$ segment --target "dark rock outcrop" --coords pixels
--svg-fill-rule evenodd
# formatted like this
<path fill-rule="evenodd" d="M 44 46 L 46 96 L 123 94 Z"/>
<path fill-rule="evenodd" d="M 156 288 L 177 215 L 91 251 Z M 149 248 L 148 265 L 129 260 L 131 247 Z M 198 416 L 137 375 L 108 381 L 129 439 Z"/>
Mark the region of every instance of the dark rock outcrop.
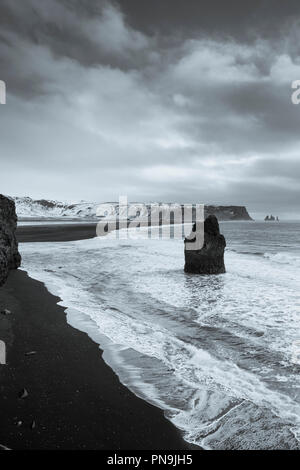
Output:
<path fill-rule="evenodd" d="M 185 265 L 184 269 L 186 273 L 205 274 L 218 274 L 225 273 L 224 254 L 226 243 L 224 236 L 220 234 L 218 219 L 214 215 L 210 215 L 205 219 L 204 226 L 204 243 L 202 248 L 197 250 L 193 250 L 192 245 L 195 241 L 196 229 L 196 225 L 194 224 L 192 231 L 189 237 L 185 239 Z"/>
<path fill-rule="evenodd" d="M 18 251 L 18 246 L 15 234 L 17 223 L 17 219 L 14 201 L 0 194 L 0 286 L 3 285 L 6 280 L 11 269 L 17 269 L 21 263 L 21 257 Z"/>

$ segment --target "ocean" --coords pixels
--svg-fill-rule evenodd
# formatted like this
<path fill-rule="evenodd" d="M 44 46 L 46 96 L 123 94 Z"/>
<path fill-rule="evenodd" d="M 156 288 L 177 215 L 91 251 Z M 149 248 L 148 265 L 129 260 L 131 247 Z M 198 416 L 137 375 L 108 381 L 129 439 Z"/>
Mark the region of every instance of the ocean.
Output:
<path fill-rule="evenodd" d="M 145 229 L 130 230 L 130 238 L 117 240 L 110 233 L 107 237 L 71 242 L 20 244 L 24 270 L 32 277 L 45 283 L 49 291 L 62 299 L 60 304 L 67 307 L 67 319 L 69 323 L 90 335 L 104 351 L 104 358 L 125 385 L 137 395 L 163 409 L 166 417 L 181 431 L 185 440 L 207 449 L 300 449 L 300 222 L 225 222 L 220 224 L 221 232 L 226 236 L 227 246 L 225 256 L 226 274 L 211 276 L 188 275 L 183 272 L 184 256 L 182 240 L 150 239 L 145 238 Z"/>

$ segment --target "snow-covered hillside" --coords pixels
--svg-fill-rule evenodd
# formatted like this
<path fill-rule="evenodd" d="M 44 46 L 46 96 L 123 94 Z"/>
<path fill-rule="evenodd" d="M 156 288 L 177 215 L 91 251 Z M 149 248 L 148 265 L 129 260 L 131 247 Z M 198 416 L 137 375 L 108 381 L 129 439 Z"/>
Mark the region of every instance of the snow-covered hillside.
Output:
<path fill-rule="evenodd" d="M 82 202 L 74 204 L 71 204 L 48 200 L 34 200 L 29 197 L 14 197 L 18 218 L 59 218 L 63 217 L 74 218 L 96 218 L 96 210 L 97 204 L 91 204 L 86 202 Z"/>
<path fill-rule="evenodd" d="M 91 203 L 82 201 L 74 204 L 48 200 L 34 200 L 29 197 L 15 197 L 16 211 L 19 219 L 62 219 L 79 219 L 94 220 L 115 218 L 117 216 L 121 219 L 133 219 L 136 217 L 148 218 L 151 210 L 151 217 L 158 216 L 159 212 L 168 214 L 170 210 L 170 204 L 166 203 L 154 203 L 145 205 L 141 203 L 131 203 L 123 206 L 116 202 L 108 203 Z M 207 205 L 205 208 L 205 214 L 215 214 L 219 220 L 252 220 L 244 206 L 217 206 Z M 182 204 L 172 204 L 172 209 L 176 208 L 180 210 Z"/>
<path fill-rule="evenodd" d="M 66 218 L 96 219 L 94 220 L 115 218 L 117 216 L 121 219 L 134 218 L 137 216 L 147 218 L 150 211 L 150 205 L 146 205 L 138 203 L 132 203 L 123 206 L 116 202 L 97 203 L 81 202 L 72 204 L 55 201 L 43 200 L 34 200 L 28 197 L 21 198 L 15 196 L 16 211 L 19 219 L 30 218 Z M 163 209 L 168 210 L 170 204 L 162 204 L 155 203 L 151 206 L 161 210 Z M 180 208 L 179 204 L 175 205 Z"/>

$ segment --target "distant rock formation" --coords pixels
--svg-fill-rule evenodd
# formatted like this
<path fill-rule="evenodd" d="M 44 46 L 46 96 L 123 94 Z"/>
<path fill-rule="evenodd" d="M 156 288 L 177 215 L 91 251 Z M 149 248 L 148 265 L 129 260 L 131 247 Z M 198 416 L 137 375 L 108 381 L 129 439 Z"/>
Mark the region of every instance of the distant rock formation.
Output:
<path fill-rule="evenodd" d="M 0 286 L 3 285 L 6 280 L 11 269 L 17 269 L 21 263 L 21 257 L 18 251 L 18 246 L 15 234 L 17 223 L 17 219 L 14 201 L 0 194 Z"/>
<path fill-rule="evenodd" d="M 278 215 L 276 218 L 271 214 L 270 216 L 268 215 L 266 216 L 264 220 L 267 221 L 279 221 Z"/>
<path fill-rule="evenodd" d="M 218 274 L 225 273 L 224 254 L 226 243 L 224 236 L 220 234 L 218 219 L 214 215 L 210 215 L 205 219 L 204 226 L 204 246 L 199 250 L 193 250 L 190 245 L 187 250 L 187 244 L 194 244 L 196 225 L 194 224 L 192 231 L 189 237 L 185 239 L 185 262 L 184 271 L 188 273 L 201 274 Z"/>

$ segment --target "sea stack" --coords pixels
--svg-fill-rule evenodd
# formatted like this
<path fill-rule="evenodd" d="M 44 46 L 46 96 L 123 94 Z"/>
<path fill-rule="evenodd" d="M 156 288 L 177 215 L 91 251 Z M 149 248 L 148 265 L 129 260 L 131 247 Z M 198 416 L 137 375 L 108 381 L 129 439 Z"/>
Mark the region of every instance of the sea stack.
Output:
<path fill-rule="evenodd" d="M 204 243 L 202 248 L 194 251 L 190 244 L 195 243 L 193 234 L 196 230 L 196 224 L 194 224 L 191 235 L 185 239 L 185 264 L 184 271 L 188 273 L 201 274 L 218 274 L 225 273 L 224 254 L 226 243 L 224 236 L 220 232 L 218 220 L 215 215 L 209 215 L 204 222 Z M 189 248 L 187 250 L 187 244 L 189 244 Z"/>
<path fill-rule="evenodd" d="M 18 246 L 15 233 L 17 225 L 17 218 L 15 208 L 15 204 L 13 200 L 0 194 L 0 286 L 3 285 L 6 280 L 11 269 L 17 269 L 21 263 L 21 257 L 18 251 Z"/>

